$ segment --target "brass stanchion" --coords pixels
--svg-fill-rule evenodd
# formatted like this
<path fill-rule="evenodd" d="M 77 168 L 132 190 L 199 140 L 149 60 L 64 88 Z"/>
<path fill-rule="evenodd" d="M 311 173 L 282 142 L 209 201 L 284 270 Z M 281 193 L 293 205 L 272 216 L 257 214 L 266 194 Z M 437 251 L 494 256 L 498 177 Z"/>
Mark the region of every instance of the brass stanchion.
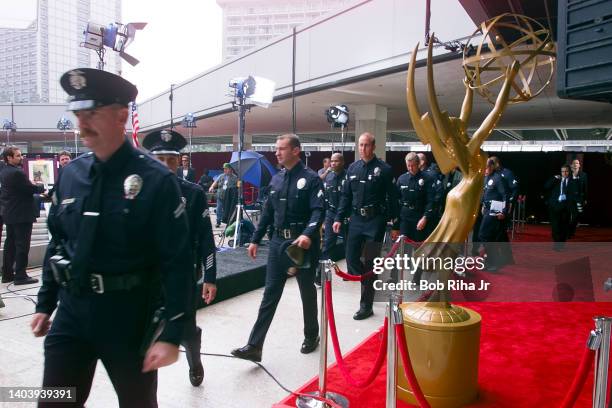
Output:
<path fill-rule="evenodd" d="M 387 365 L 386 388 L 386 408 L 395 408 L 397 399 L 397 345 L 395 331 L 395 325 L 403 322 L 402 312 L 398 305 L 401 303 L 401 294 L 392 294 L 389 298 L 389 302 L 387 308 L 388 331 L 387 340 Z"/>
<path fill-rule="evenodd" d="M 612 317 L 598 316 L 594 318 L 596 329 L 591 334 L 589 341 L 589 347 L 592 349 L 597 349 L 596 356 L 595 374 L 593 396 L 593 408 L 606 408 L 608 376 L 608 372 L 610 355 L 610 344 L 612 321 Z"/>
<path fill-rule="evenodd" d="M 326 282 L 331 282 L 332 278 L 332 261 L 328 259 L 320 261 L 322 271 L 321 276 L 321 285 L 323 289 L 321 293 L 320 330 L 320 355 L 319 378 L 319 390 L 309 394 L 321 397 L 322 396 L 343 408 L 348 408 L 349 404 L 348 399 L 342 395 L 334 392 L 327 392 L 327 356 L 328 324 L 328 319 L 326 307 L 326 299 L 325 292 Z M 330 406 L 323 401 L 307 396 L 299 396 L 296 400 L 296 408 L 326 408 Z"/>

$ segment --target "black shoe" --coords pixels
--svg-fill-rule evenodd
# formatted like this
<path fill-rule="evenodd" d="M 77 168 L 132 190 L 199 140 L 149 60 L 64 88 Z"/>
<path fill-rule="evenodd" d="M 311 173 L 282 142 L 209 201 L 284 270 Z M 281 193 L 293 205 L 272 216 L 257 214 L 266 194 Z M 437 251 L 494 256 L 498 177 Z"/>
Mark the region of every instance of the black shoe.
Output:
<path fill-rule="evenodd" d="M 1 282 L 2 283 L 10 283 L 14 281 L 14 277 L 4 277 L 3 275 Z"/>
<path fill-rule="evenodd" d="M 356 320 L 362 320 L 367 318 L 373 315 L 373 310 L 371 309 L 361 309 L 361 308 L 353 315 L 353 319 Z"/>
<path fill-rule="evenodd" d="M 312 352 L 318 347 L 320 339 L 318 335 L 317 337 L 310 339 L 309 338 L 305 338 L 301 346 L 300 352 L 303 354 L 308 354 Z"/>
<path fill-rule="evenodd" d="M 189 379 L 191 383 L 194 387 L 196 387 L 202 384 L 204 377 L 204 369 L 200 361 L 198 363 L 194 369 L 190 369 L 189 372 Z"/>
<path fill-rule="evenodd" d="M 262 358 L 262 351 L 261 349 L 251 345 L 246 345 L 244 347 L 232 350 L 231 353 L 234 356 L 238 358 L 255 362 L 260 362 Z"/>
<path fill-rule="evenodd" d="M 39 282 L 39 280 L 35 278 L 29 277 L 25 277 L 27 278 L 19 279 L 15 279 L 14 281 L 14 285 L 26 285 L 33 284 Z"/>

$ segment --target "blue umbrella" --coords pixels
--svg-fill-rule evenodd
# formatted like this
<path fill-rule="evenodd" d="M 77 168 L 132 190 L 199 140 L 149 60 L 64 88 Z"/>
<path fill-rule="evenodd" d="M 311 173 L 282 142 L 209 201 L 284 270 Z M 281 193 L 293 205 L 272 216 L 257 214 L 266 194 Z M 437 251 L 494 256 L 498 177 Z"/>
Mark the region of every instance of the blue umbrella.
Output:
<path fill-rule="evenodd" d="M 241 154 L 241 164 L 242 180 L 251 184 L 258 188 L 265 186 L 270 182 L 272 176 L 277 173 L 278 170 L 262 155 L 253 151 L 243 151 Z M 230 164 L 236 173 L 238 175 L 238 152 L 233 152 L 231 157 Z"/>

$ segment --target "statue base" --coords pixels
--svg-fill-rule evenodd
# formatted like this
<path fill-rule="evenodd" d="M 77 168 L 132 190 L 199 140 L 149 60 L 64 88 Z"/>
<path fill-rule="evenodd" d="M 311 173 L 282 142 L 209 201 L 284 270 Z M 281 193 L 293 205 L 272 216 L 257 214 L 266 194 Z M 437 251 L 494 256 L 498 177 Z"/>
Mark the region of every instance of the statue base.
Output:
<path fill-rule="evenodd" d="M 429 303 L 404 303 L 400 305 L 404 318 L 404 328 L 412 366 L 422 391 L 432 408 L 452 408 L 464 406 L 475 401 L 478 395 L 478 369 L 481 316 L 473 310 L 452 305 L 445 302 L 431 302 Z M 410 404 L 419 405 L 408 383 L 401 360 L 398 357 L 397 372 L 397 398 Z"/>

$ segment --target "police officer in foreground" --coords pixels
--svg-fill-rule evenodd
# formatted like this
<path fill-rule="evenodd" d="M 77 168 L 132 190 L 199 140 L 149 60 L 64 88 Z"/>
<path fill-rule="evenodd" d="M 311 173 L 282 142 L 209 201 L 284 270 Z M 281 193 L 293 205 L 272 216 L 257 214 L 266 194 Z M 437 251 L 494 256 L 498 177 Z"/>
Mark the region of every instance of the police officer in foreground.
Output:
<path fill-rule="evenodd" d="M 507 197 L 506 184 L 497 168 L 494 160 L 488 159 L 485 170 L 484 191 L 481 201 L 482 203 L 481 211 L 482 217 L 479 233 L 479 238 L 484 244 L 487 256 L 486 261 L 486 270 L 493 272 L 498 270 L 503 264 L 503 255 L 500 250 L 499 239 L 502 232 L 505 232 L 505 219 L 507 216 L 508 207 L 506 201 Z"/>
<path fill-rule="evenodd" d="M 43 387 L 76 387 L 76 406 L 83 406 L 89 395 L 97 362 L 102 361 L 117 393 L 120 407 L 157 407 L 157 369 L 176 362 L 185 322 L 192 310 L 192 266 L 185 206 L 182 202 L 176 176 L 162 164 L 134 148 L 126 139 L 124 127 L 129 115 L 128 105 L 137 95 L 136 87 L 119 76 L 95 69 L 82 68 L 69 71 L 60 78 L 61 86 L 70 96 L 68 107 L 77 117 L 82 141 L 92 152 L 81 156 L 65 167 L 58 181 L 48 219 L 52 240 L 48 247 L 43 268 L 43 281 L 31 326 L 34 336 L 46 336 Z M 163 291 L 164 309 L 156 303 Z M 153 315 L 162 323 L 155 327 L 151 326 Z M 49 316 L 58 308 L 52 324 Z M 44 401 L 39 406 L 49 406 Z"/>
<path fill-rule="evenodd" d="M 427 223 L 433 219 L 434 191 L 435 185 L 419 170 L 420 159 L 416 153 L 411 152 L 406 155 L 406 166 L 408 171 L 399 177 L 396 184 L 399 192 L 400 202 L 400 211 L 399 222 L 396 222 L 395 230 L 399 229 L 401 234 L 409 238 L 414 241 L 420 242 L 427 238 L 424 234 Z M 395 239 L 398 237 L 391 237 Z"/>
<path fill-rule="evenodd" d="M 428 221 L 423 233 L 424 237 L 427 238 L 437 226 L 441 218 L 441 209 L 443 205 L 442 203 L 444 195 L 443 176 L 439 169 L 438 165 L 435 163 L 429 163 L 429 159 L 425 153 L 417 153 L 420 161 L 419 167 L 421 172 L 430 182 L 433 186 L 433 200 L 432 215 Z"/>
<path fill-rule="evenodd" d="M 380 256 L 380 250 L 384 236 L 387 221 L 395 221 L 397 214 L 398 199 L 391 168 L 389 165 L 375 156 L 375 137 L 367 131 L 359 137 L 358 148 L 361 159 L 351 164 L 347 172 L 347 180 L 341 196 L 340 205 L 333 227 L 334 232 L 339 233 L 343 222 L 350 217 L 346 250 L 346 260 L 349 273 L 353 275 L 362 275 L 372 269 L 374 257 Z M 361 320 L 373 315 L 372 307 L 374 298 L 373 276 L 361 281 L 361 291 L 360 308 L 352 317 L 356 320 Z M 362 252 L 366 261 L 364 266 L 360 259 Z"/>
<path fill-rule="evenodd" d="M 211 303 L 216 295 L 216 247 L 204 190 L 198 185 L 178 177 L 179 185 L 182 196 L 185 200 L 189 229 L 189 240 L 191 245 L 194 268 L 193 278 L 194 297 L 193 309 L 181 344 L 185 347 L 189 368 L 189 378 L 192 386 L 199 386 L 204 378 L 204 371 L 200 356 L 202 330 L 196 324 L 196 316 L 200 295 L 197 284 L 203 271 L 203 284 L 201 296 L 207 304 Z M 179 132 L 163 130 L 148 134 L 143 141 L 143 147 L 168 167 L 171 172 L 176 173 L 179 166 L 179 153 L 187 144 L 186 140 Z"/>
<path fill-rule="evenodd" d="M 285 134 L 278 137 L 276 143 L 276 155 L 278 163 L 285 168 L 272 177 L 270 184 L 270 195 L 264 206 L 260 222 L 248 248 L 249 255 L 254 259 L 257 255 L 258 247 L 269 226 L 273 225 L 273 234 L 270 243 L 263 298 L 259 309 L 258 316 L 246 345 L 231 352 L 236 357 L 253 361 L 261 361 L 264 341 L 282 294 L 288 274 L 296 274 L 302 302 L 304 325 L 304 339 L 300 351 L 305 354 L 315 351 L 319 343 L 317 312 L 317 296 L 314 284 L 315 270 L 318 258 L 319 240 L 319 231 L 324 215 L 323 193 L 321 180 L 314 171 L 304 166 L 300 159 L 301 147 L 299 137 L 294 134 Z M 286 262 L 286 252 L 293 245 L 305 251 L 307 267 L 298 270 Z"/>
<path fill-rule="evenodd" d="M 333 230 L 333 224 L 335 220 L 340 202 L 340 198 L 346 179 L 346 172 L 344 168 L 344 156 L 340 153 L 334 153 L 331 157 L 330 171 L 326 174 L 323 185 L 324 190 L 325 210 L 324 233 L 321 259 L 330 259 L 330 253 L 336 244 L 338 236 Z M 343 243 L 343 248 L 346 241 L 346 235 L 344 235 Z M 345 234 L 346 231 L 340 231 Z"/>

